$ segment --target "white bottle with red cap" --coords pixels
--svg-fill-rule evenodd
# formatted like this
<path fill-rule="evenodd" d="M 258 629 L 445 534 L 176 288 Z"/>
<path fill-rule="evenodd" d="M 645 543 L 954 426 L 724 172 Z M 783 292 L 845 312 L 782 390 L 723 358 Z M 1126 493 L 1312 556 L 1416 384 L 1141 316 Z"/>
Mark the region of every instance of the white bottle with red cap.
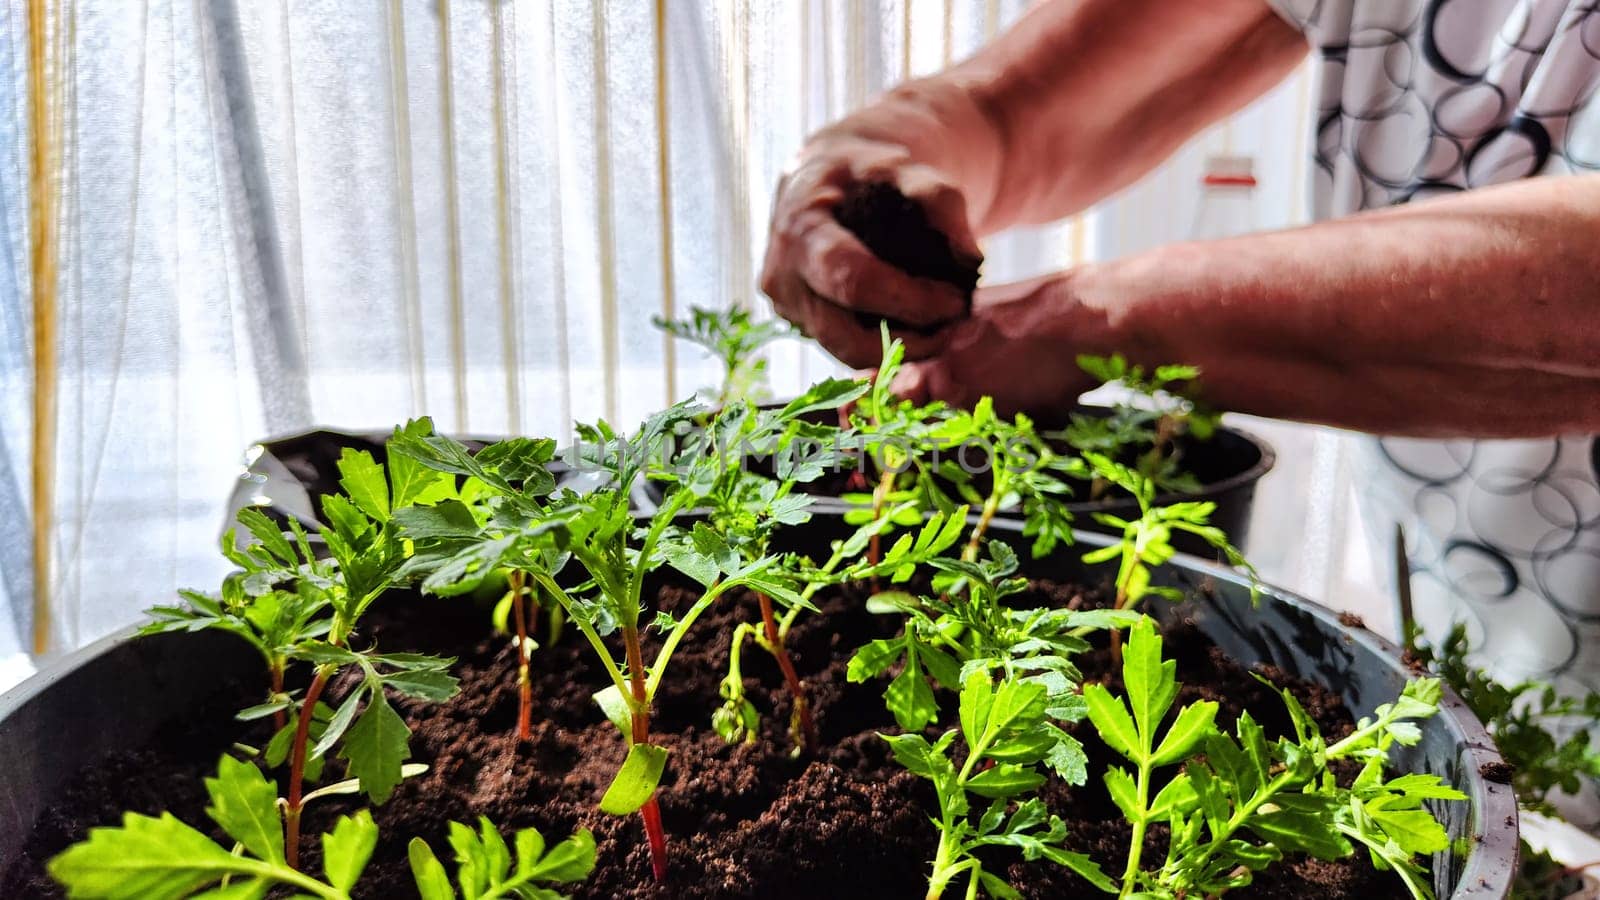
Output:
<path fill-rule="evenodd" d="M 1202 182 L 1202 194 L 1190 238 L 1197 240 L 1219 239 L 1256 231 L 1255 198 L 1256 181 L 1253 172 L 1253 160 L 1250 156 L 1228 155 L 1215 155 L 1207 157 Z"/>

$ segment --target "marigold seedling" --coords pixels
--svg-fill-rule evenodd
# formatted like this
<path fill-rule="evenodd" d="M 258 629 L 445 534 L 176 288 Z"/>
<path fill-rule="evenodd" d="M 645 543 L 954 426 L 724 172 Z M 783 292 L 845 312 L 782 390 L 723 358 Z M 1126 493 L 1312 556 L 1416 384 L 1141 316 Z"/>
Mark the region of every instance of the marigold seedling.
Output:
<path fill-rule="evenodd" d="M 994 685 L 987 673 L 974 671 L 963 684 L 960 697 L 960 725 L 930 744 L 921 734 L 884 735 L 898 761 L 912 773 L 933 782 L 940 811 L 934 821 L 940 838 L 929 876 L 928 899 L 937 900 L 951 883 L 964 875 L 968 881 L 967 897 L 976 897 L 980 888 L 994 897 L 1018 897 L 1014 888 L 996 873 L 986 869 L 977 851 L 995 846 L 1019 849 L 1026 860 L 1044 859 L 1069 868 L 1106 890 L 1113 884 L 1086 855 L 1064 849 L 1065 826 L 1058 816 L 1048 814 L 1042 799 L 1028 796 L 1047 780 L 1042 767 L 1058 765 L 1059 745 L 1066 735 L 1050 721 L 1048 695 L 1043 685 L 1008 679 Z M 965 760 L 957 767 L 951 752 L 958 735 L 966 746 Z"/>
<path fill-rule="evenodd" d="M 473 454 L 464 444 L 433 432 L 430 421 L 423 419 L 390 440 L 391 455 L 447 476 L 453 486 L 455 477 L 465 478 L 463 490 L 429 498 L 395 514 L 402 535 L 418 548 L 401 573 L 407 576 L 423 576 L 422 589 L 443 596 L 470 595 L 503 572 L 507 592 L 496 619 L 509 619 L 517 654 L 518 711 L 516 733 L 520 740 L 532 739 L 530 662 L 535 643 L 532 633 L 539 609 L 537 588 L 529 575 L 530 568 L 548 572 L 559 571 L 565 560 L 539 539 L 540 531 L 529 526 L 544 509 L 542 502 L 556 487 L 548 465 L 556 452 L 554 440 L 517 438 L 492 444 Z M 552 635 L 559 629 L 558 620 L 552 620 Z"/>
<path fill-rule="evenodd" d="M 670 320 L 658 316 L 651 319 L 654 325 L 668 334 L 702 347 L 720 363 L 723 369 L 723 384 L 718 389 L 708 389 L 704 392 L 718 409 L 738 400 L 761 401 L 770 393 L 766 375 L 767 360 L 758 353 L 766 345 L 793 335 L 793 330 L 780 320 L 772 319 L 756 321 L 748 310 L 735 307 L 720 311 L 691 306 L 688 319 Z"/>
<path fill-rule="evenodd" d="M 702 433 L 703 440 L 669 462 L 674 469 L 687 472 L 701 466 L 709 482 L 692 486 L 713 530 L 747 567 L 767 556 L 776 529 L 808 521 L 812 497 L 795 491 L 797 485 L 814 480 L 844 460 L 837 427 L 809 423 L 805 415 L 834 410 L 862 395 L 867 385 L 833 378 L 816 385 L 778 410 L 764 410 L 742 402 L 723 407 Z M 721 687 L 726 703 L 713 717 L 718 732 L 731 742 L 753 734 L 754 709 L 743 697 L 742 679 L 738 674 L 740 649 L 747 635 L 776 659 L 793 702 L 790 732 L 798 749 L 810 750 L 817 738 L 807 693 L 787 651 L 785 633 L 780 631 L 773 596 L 757 591 L 761 620 L 760 628 L 746 623 L 735 630 L 729 678 Z M 768 478 L 748 470 L 748 457 L 752 452 L 771 460 L 773 475 Z"/>
<path fill-rule="evenodd" d="M 1106 383 L 1118 383 L 1129 393 L 1102 416 L 1075 413 L 1060 436 L 1079 452 L 1094 452 L 1122 462 L 1132 461 L 1134 469 L 1166 492 L 1191 493 L 1200 488 L 1198 481 L 1183 469 L 1177 441 L 1187 434 L 1208 441 L 1220 423 L 1220 414 L 1194 398 L 1200 369 L 1185 365 L 1162 365 L 1147 373 L 1144 367 L 1130 364 L 1119 353 L 1108 357 L 1078 356 L 1078 364 L 1083 370 Z M 1096 477 L 1091 484 L 1090 499 L 1100 499 L 1113 483 Z"/>
<path fill-rule="evenodd" d="M 181 900 L 188 897 L 258 898 L 279 889 L 322 900 L 350 900 L 376 848 L 380 833 L 368 810 L 340 817 L 322 838 L 322 875 L 299 872 L 288 860 L 283 834 L 277 826 L 277 791 L 255 765 L 224 756 L 215 777 L 206 779 L 207 815 L 233 842 L 230 850 L 167 812 L 158 817 L 126 812 L 120 826 L 92 828 L 87 838 L 48 861 L 48 872 L 78 900 Z M 515 856 L 489 820 L 480 818 L 478 830 L 450 822 L 450 844 L 455 851 L 461 900 L 490 900 L 503 897 L 554 898 L 560 896 L 543 885 L 569 884 L 586 878 L 594 866 L 596 845 L 586 829 L 549 848 L 537 829 L 523 829 L 514 836 Z M 410 856 L 417 889 L 423 900 L 454 900 L 458 896 L 444 867 L 421 839 L 412 839 Z"/>

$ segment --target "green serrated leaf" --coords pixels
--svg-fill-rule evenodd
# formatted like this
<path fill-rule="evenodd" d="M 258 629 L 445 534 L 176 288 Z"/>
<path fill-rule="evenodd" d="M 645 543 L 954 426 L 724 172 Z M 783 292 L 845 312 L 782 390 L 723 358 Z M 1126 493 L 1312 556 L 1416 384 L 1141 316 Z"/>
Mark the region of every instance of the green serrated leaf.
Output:
<path fill-rule="evenodd" d="M 1109 747 L 1130 760 L 1137 762 L 1142 753 L 1138 730 L 1124 703 L 1109 692 L 1102 684 L 1088 684 L 1083 687 L 1083 695 L 1088 705 L 1088 716 L 1101 738 Z"/>
<path fill-rule="evenodd" d="M 410 754 L 408 743 L 410 732 L 404 721 L 383 696 L 381 692 L 374 692 L 365 710 L 348 731 L 339 756 L 347 762 L 347 773 L 359 780 L 363 791 L 376 803 L 383 804 L 403 778 L 402 765 Z"/>
<path fill-rule="evenodd" d="M 362 810 L 352 815 L 342 816 L 336 821 L 333 829 L 323 835 L 322 842 L 324 859 L 323 866 L 329 884 L 337 889 L 348 892 L 357 883 L 377 844 L 379 833 L 369 811 Z"/>
<path fill-rule="evenodd" d="M 255 764 L 224 756 L 220 759 L 217 777 L 204 779 L 210 803 L 205 811 L 228 835 L 260 859 L 281 863 L 285 860 L 283 827 L 277 808 L 277 790 Z"/>
<path fill-rule="evenodd" d="M 1182 709 L 1156 749 L 1152 759 L 1152 766 L 1168 765 L 1182 760 L 1200 740 L 1212 731 L 1218 706 L 1214 701 L 1198 701 Z"/>
<path fill-rule="evenodd" d="M 343 448 L 337 464 L 340 475 L 340 486 L 346 496 L 367 516 L 379 522 L 387 522 L 390 512 L 390 501 L 388 481 L 384 469 L 375 462 L 368 451 Z"/>
<path fill-rule="evenodd" d="M 1044 776 L 1030 768 L 1009 763 L 999 763 L 969 778 L 965 786 L 971 792 L 990 799 L 1010 798 L 1038 788 L 1045 782 Z"/>

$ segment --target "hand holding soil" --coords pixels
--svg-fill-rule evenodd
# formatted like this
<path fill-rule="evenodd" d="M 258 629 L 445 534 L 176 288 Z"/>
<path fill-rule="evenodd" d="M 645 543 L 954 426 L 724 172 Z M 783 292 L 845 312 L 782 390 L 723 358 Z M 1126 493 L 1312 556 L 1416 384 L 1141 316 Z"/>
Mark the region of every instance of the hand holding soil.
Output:
<path fill-rule="evenodd" d="M 837 135 L 816 138 L 778 187 L 761 286 L 783 315 L 847 365 L 860 368 L 876 364 L 880 349 L 879 322 L 889 320 L 893 335 L 905 341 L 908 358 L 919 359 L 934 354 L 944 343 L 939 328 L 966 316 L 981 256 L 968 223 L 964 195 L 938 169 L 912 162 L 904 149 L 891 144 Z"/>

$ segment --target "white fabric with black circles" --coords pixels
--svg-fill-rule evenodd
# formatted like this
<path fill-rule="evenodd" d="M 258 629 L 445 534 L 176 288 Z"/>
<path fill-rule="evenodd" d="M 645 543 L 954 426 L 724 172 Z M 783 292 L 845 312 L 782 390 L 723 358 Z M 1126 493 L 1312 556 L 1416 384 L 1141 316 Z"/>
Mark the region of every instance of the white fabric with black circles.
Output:
<path fill-rule="evenodd" d="M 1319 219 L 1535 176 L 1600 173 L 1600 0 L 1270 0 L 1278 12 L 1308 35 L 1319 81 L 1314 146 L 1313 210 Z M 1558 440 L 1450 442 L 1385 439 L 1373 443 L 1373 464 L 1361 466 L 1375 535 L 1387 540 L 1397 520 L 1406 527 L 1418 617 L 1435 635 L 1452 620 L 1465 620 L 1486 660 L 1505 675 L 1536 675 L 1600 689 L 1600 439 L 1579 435 Z"/>

